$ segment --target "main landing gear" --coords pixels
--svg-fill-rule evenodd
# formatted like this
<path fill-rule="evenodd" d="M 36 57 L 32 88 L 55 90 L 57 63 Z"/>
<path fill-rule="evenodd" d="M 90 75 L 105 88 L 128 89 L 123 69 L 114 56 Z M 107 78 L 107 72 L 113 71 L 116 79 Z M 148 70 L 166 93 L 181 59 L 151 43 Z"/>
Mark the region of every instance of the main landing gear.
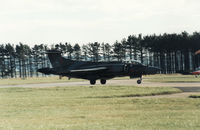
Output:
<path fill-rule="evenodd" d="M 106 84 L 106 80 L 104 79 L 102 79 L 100 80 L 101 84 Z"/>
<path fill-rule="evenodd" d="M 96 83 L 96 80 L 90 80 L 90 84 L 93 85 L 97 84 Z"/>
<path fill-rule="evenodd" d="M 90 84 L 93 85 L 97 84 L 96 83 L 96 80 L 90 80 Z M 105 79 L 101 79 L 100 82 L 102 84 L 106 84 L 106 80 Z"/>

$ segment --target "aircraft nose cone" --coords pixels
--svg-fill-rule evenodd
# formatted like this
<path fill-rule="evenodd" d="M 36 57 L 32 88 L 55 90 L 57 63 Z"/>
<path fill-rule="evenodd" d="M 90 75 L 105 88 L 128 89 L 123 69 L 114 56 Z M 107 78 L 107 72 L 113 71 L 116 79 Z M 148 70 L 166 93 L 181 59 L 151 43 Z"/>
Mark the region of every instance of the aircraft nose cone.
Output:
<path fill-rule="evenodd" d="M 157 67 L 147 67 L 146 72 L 146 74 L 157 74 L 161 69 Z"/>

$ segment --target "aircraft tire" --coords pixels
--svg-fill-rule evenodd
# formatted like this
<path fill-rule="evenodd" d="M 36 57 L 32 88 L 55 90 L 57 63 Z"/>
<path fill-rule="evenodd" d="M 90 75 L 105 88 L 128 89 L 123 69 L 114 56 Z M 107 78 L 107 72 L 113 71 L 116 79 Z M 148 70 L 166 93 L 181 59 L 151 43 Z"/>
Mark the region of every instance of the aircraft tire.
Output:
<path fill-rule="evenodd" d="M 100 82 L 102 84 L 106 84 L 106 80 L 105 79 L 101 79 Z"/>
<path fill-rule="evenodd" d="M 141 80 L 137 80 L 137 84 L 141 84 Z"/>
<path fill-rule="evenodd" d="M 96 80 L 90 80 L 90 84 L 93 85 L 97 84 L 96 83 Z"/>

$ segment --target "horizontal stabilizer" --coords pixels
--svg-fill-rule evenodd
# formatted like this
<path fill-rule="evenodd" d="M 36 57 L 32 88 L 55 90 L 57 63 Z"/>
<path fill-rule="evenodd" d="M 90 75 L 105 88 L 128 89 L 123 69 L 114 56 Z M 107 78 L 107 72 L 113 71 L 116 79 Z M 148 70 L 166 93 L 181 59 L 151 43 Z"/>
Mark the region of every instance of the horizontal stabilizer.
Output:
<path fill-rule="evenodd" d="M 49 74 L 54 74 L 56 72 L 51 68 L 40 68 L 42 69 L 38 69 L 37 72 L 43 73 L 48 75 Z"/>

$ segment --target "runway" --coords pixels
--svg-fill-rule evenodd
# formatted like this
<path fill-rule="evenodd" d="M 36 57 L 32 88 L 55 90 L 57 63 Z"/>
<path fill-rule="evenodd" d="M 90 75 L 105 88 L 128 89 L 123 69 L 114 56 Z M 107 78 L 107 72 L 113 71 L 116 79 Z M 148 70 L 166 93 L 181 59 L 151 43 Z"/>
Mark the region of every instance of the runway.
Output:
<path fill-rule="evenodd" d="M 151 82 L 144 81 L 140 84 L 137 84 L 136 81 L 136 79 L 110 79 L 112 80 L 107 80 L 107 81 L 106 85 L 101 85 L 99 80 L 97 80 L 96 85 L 101 86 L 119 85 L 123 85 L 143 87 L 173 87 L 180 88 L 182 90 L 190 92 L 195 91 L 200 91 L 200 84 L 199 82 L 195 82 L 189 83 L 185 82 L 179 83 L 181 82 L 173 83 L 169 83 Z M 72 81 L 74 82 L 70 82 L 54 83 L 44 83 L 30 84 L 12 85 L 0 85 L 0 88 L 20 87 L 27 88 L 38 88 L 55 87 L 72 86 L 91 86 L 89 82 L 90 81 L 78 81 L 76 82 Z"/>
<path fill-rule="evenodd" d="M 181 82 L 175 83 L 169 83 L 151 82 L 143 81 L 141 85 L 140 83 L 139 86 L 136 82 L 136 79 L 111 79 L 113 80 L 108 80 L 106 85 L 101 85 L 99 80 L 98 79 L 96 85 L 104 87 L 112 85 L 124 85 L 142 87 L 172 87 L 177 88 L 183 91 L 182 93 L 176 94 L 165 95 L 153 96 L 154 97 L 180 97 L 185 96 L 183 97 L 193 94 L 200 94 L 200 83 L 198 82 L 186 83 L 188 82 L 180 83 Z M 0 88 L 11 88 L 15 87 L 30 88 L 41 88 L 58 87 L 76 86 L 93 86 L 91 85 L 90 85 L 89 81 L 81 81 L 77 82 L 72 82 L 54 83 L 47 83 L 31 84 L 13 85 L 0 85 Z"/>

